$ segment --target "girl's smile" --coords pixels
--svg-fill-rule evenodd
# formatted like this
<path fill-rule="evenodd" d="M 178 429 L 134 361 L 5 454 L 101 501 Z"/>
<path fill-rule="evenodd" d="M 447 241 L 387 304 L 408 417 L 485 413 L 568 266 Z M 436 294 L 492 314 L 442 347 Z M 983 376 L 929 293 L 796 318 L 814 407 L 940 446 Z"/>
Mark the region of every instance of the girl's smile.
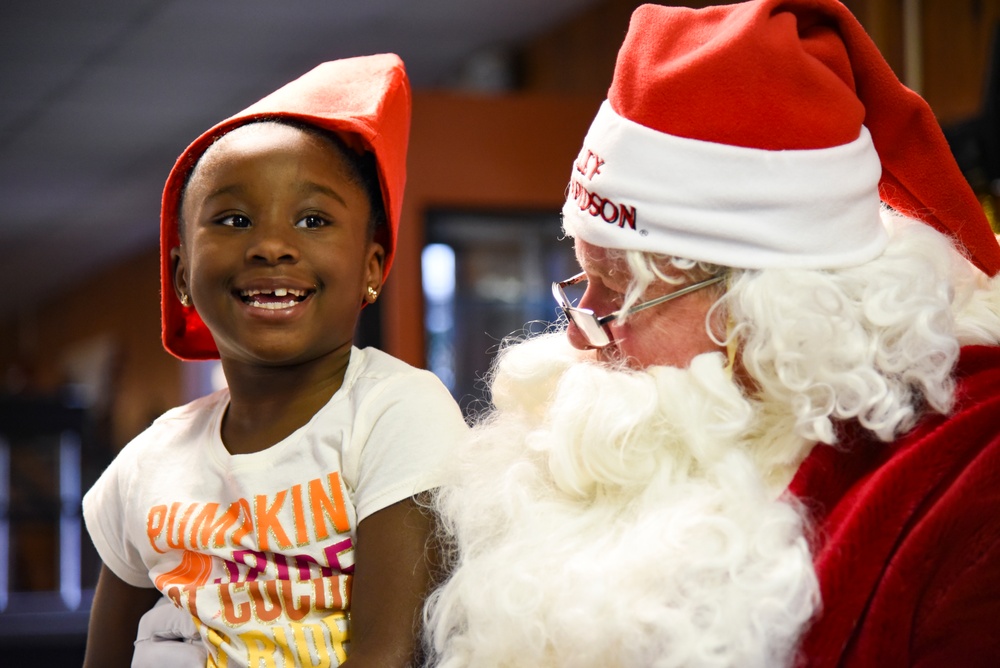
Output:
<path fill-rule="evenodd" d="M 240 290 L 238 294 L 245 304 L 254 308 L 270 310 L 286 310 L 294 307 L 310 297 L 313 292 L 293 288 L 275 287 L 276 288 L 252 289 Z"/>
<path fill-rule="evenodd" d="M 289 279 L 273 279 L 269 278 L 251 281 L 238 287 L 233 294 L 248 307 L 248 316 L 267 317 L 287 317 L 295 313 L 295 308 L 301 306 L 305 307 L 316 292 L 316 285 Z M 254 313 L 254 310 L 264 311 L 262 313 Z M 283 313 L 273 313 L 279 311 Z"/>

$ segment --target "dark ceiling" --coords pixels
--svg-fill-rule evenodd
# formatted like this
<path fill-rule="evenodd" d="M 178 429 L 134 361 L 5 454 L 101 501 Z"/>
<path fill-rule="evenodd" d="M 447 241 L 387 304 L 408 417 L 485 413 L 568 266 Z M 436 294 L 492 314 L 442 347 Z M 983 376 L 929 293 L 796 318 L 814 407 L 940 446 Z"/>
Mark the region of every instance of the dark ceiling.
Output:
<path fill-rule="evenodd" d="M 0 321 L 27 311 L 67 285 L 156 242 L 160 189 L 175 157 L 201 132 L 323 61 L 347 56 L 391 51 L 403 56 L 414 87 L 470 86 L 469 71 L 489 72 L 488 57 L 523 42 L 582 11 L 595 0 L 112 0 L 11 0 L 0 7 L 0 286 Z M 115 295 L 94 295 L 95 306 Z"/>

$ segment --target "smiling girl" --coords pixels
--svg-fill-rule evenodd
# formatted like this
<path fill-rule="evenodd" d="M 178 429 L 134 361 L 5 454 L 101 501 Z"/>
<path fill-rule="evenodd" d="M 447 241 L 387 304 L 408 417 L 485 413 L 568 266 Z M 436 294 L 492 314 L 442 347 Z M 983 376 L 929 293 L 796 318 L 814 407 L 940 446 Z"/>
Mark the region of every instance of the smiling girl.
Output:
<path fill-rule="evenodd" d="M 209 665 L 260 666 L 341 665 L 405 666 L 413 658 L 419 609 L 431 578 L 432 562 L 427 550 L 433 522 L 421 509 L 418 497 L 441 483 L 441 463 L 467 429 L 456 405 L 438 379 L 372 348 L 354 348 L 353 337 L 362 306 L 376 302 L 391 263 L 399 219 L 409 121 L 409 89 L 402 63 L 392 54 L 326 63 L 198 138 L 180 157 L 166 184 L 161 223 L 164 346 L 180 359 L 220 359 L 229 387 L 165 414 L 124 449 L 83 500 L 88 529 L 104 562 L 92 610 L 86 666 L 129 666 L 138 620 L 164 595 L 191 618 Z"/>

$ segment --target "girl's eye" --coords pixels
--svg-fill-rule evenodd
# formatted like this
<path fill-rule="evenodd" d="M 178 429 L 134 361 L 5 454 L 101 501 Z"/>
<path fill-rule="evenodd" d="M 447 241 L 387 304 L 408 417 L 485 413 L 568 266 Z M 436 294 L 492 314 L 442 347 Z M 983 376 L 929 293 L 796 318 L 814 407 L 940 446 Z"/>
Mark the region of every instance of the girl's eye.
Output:
<path fill-rule="evenodd" d="M 295 224 L 295 227 L 300 228 L 314 229 L 326 226 L 330 224 L 326 219 L 316 215 L 306 215 Z"/>
<path fill-rule="evenodd" d="M 236 228 L 248 228 L 251 226 L 251 222 L 249 218 L 242 215 L 236 214 L 234 215 L 227 216 L 218 220 L 218 224 L 229 226 Z"/>

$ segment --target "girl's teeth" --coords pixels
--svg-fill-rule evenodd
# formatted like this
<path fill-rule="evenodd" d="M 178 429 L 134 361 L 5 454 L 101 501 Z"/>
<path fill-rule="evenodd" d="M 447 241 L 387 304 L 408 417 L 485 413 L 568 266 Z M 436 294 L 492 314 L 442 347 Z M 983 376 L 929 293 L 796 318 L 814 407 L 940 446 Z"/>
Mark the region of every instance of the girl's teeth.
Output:
<path fill-rule="evenodd" d="M 298 303 L 294 301 L 284 302 L 268 302 L 264 303 L 256 301 L 252 301 L 250 305 L 257 308 L 261 308 L 269 310 L 277 310 L 289 308 L 294 306 Z"/>
<path fill-rule="evenodd" d="M 269 294 L 278 297 L 284 297 L 290 294 L 296 297 L 301 297 L 306 294 L 304 291 L 296 289 L 278 288 L 271 291 L 256 289 L 251 289 L 242 291 L 243 296 L 252 297 L 261 294 Z"/>

